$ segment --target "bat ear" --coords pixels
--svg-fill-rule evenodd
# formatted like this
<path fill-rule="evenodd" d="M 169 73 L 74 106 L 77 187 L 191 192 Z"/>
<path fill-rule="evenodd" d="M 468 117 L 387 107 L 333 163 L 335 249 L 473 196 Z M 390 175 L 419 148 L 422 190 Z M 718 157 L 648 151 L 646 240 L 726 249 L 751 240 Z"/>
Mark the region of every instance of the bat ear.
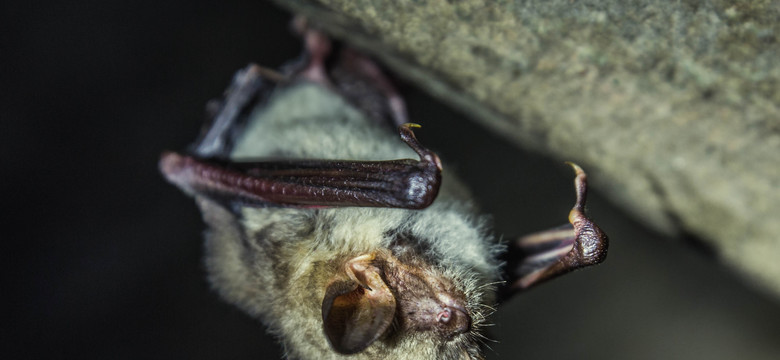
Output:
<path fill-rule="evenodd" d="M 391 291 L 382 279 L 381 270 L 372 264 L 374 255 L 364 255 L 348 261 L 345 266 L 350 280 L 341 280 L 331 283 L 326 290 L 322 305 L 322 312 L 325 334 L 333 349 L 341 354 L 353 354 L 362 351 L 383 335 L 392 323 L 396 306 L 396 301 Z"/>

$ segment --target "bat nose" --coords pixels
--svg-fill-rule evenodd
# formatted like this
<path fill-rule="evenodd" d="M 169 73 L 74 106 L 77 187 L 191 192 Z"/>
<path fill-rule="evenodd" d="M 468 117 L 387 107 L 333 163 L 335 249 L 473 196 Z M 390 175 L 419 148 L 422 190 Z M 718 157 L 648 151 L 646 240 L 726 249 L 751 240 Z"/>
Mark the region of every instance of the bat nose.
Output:
<path fill-rule="evenodd" d="M 470 317 L 464 309 L 457 307 L 446 306 L 437 314 L 437 320 L 440 325 L 445 331 L 446 334 L 450 337 L 467 332 L 469 330 L 471 323 Z"/>

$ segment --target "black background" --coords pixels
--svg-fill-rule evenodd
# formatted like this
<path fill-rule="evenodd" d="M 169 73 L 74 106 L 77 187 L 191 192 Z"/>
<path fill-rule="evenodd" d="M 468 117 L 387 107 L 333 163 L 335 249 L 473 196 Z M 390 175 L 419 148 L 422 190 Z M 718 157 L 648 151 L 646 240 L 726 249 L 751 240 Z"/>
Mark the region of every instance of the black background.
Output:
<path fill-rule="evenodd" d="M 2 8 L 0 70 L 3 94 L 0 98 L 3 202 L 2 269 L 3 315 L 1 341 L 4 358 L 126 358 L 242 359 L 281 358 L 282 352 L 259 323 L 220 301 L 205 281 L 201 258 L 201 221 L 193 202 L 163 180 L 155 167 L 161 149 L 182 149 L 197 135 L 206 101 L 222 94 L 234 71 L 253 61 L 272 68 L 297 55 L 301 46 L 288 30 L 289 15 L 265 1 L 220 1 L 3 3 Z M 652 234 L 594 193 L 589 209 L 613 239 L 607 264 L 557 281 L 505 304 L 495 317 L 491 358 L 771 359 L 780 352 L 780 307 L 777 301 L 760 293 L 695 248 Z M 417 134 L 467 179 L 487 213 L 492 213 L 498 234 L 522 234 L 563 223 L 573 197 L 570 171 L 559 161 L 521 152 L 410 86 L 401 84 L 408 98 L 411 119 L 426 126 Z"/>

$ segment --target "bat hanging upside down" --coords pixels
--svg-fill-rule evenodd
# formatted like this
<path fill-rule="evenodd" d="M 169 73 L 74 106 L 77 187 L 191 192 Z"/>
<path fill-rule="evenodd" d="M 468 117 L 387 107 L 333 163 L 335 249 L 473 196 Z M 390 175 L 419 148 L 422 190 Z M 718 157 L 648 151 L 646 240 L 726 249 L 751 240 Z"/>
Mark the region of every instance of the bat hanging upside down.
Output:
<path fill-rule="evenodd" d="M 263 321 L 284 346 L 286 357 L 295 359 L 391 359 L 482 359 L 481 330 L 497 302 L 560 274 L 604 261 L 607 251 L 607 236 L 585 216 L 586 174 L 574 163 L 576 200 L 567 225 L 500 244 L 475 213 L 467 192 L 452 174 L 443 172 L 439 157 L 416 140 L 401 97 L 372 61 L 351 49 L 331 50 L 331 43 L 321 32 L 299 26 L 306 45 L 304 57 L 279 73 L 252 65 L 238 72 L 222 101 L 209 103 L 210 120 L 197 142 L 185 153 L 165 152 L 159 166 L 166 179 L 195 198 L 209 227 L 206 237 L 206 263 L 210 282 L 224 299 Z"/>

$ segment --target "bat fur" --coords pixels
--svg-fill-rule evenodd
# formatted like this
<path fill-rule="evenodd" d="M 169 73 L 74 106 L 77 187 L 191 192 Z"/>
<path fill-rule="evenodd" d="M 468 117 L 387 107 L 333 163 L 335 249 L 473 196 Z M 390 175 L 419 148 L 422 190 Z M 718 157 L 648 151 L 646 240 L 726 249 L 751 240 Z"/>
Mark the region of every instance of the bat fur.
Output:
<path fill-rule="evenodd" d="M 272 207 L 227 206 L 195 194 L 198 204 L 209 227 L 206 238 L 206 262 L 209 281 L 224 299 L 264 322 L 284 346 L 286 358 L 294 359 L 481 359 L 479 332 L 495 301 L 494 285 L 499 279 L 498 254 L 504 250 L 485 227 L 485 219 L 475 214 L 468 192 L 446 168 L 438 199 L 425 210 L 374 208 L 323 208 L 311 209 Z M 264 106 L 254 111 L 230 155 L 231 161 L 258 157 L 371 160 L 416 158 L 415 154 L 397 136 L 353 107 L 337 94 L 319 84 L 300 83 L 276 91 Z M 322 304 L 329 284 L 336 278 L 343 278 L 346 261 L 364 254 L 378 254 L 390 257 L 400 271 L 409 267 L 442 296 L 452 293 L 463 297 L 471 322 L 467 332 L 450 337 L 418 325 L 404 313 L 397 312 L 389 330 L 364 350 L 354 355 L 342 355 L 333 350 L 323 332 Z M 389 286 L 401 307 L 413 312 L 421 297 Z M 394 282 L 384 273 L 386 283 Z"/>

